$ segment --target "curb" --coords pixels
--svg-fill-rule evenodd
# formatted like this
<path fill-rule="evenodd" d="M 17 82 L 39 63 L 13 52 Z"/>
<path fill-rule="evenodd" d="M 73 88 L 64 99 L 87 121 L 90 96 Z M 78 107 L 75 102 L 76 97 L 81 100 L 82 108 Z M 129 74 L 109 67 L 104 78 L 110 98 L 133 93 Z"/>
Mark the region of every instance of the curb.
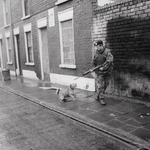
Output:
<path fill-rule="evenodd" d="M 78 122 L 82 124 L 90 127 L 99 131 L 99 132 L 103 132 L 105 134 L 109 135 L 122 141 L 136 147 L 141 149 L 142 148 L 149 149 L 150 145 L 149 143 L 137 137 L 124 132 L 122 130 L 116 129 L 113 128 L 106 125 L 102 123 L 97 122 L 91 119 L 86 117 L 79 114 L 77 114 L 69 110 L 64 110 L 66 109 L 57 106 L 51 103 L 48 103 L 41 100 L 32 96 L 30 96 L 21 92 L 19 92 L 10 88 L 6 86 L 1 86 L 0 84 L 0 88 L 8 92 L 12 93 L 32 102 L 38 105 L 40 105 L 50 110 L 60 114 Z"/>

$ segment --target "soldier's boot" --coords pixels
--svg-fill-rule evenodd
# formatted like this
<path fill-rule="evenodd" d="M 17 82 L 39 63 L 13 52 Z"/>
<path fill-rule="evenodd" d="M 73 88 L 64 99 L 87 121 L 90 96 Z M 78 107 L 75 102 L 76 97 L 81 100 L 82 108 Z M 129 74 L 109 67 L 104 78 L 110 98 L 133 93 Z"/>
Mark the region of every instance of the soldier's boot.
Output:
<path fill-rule="evenodd" d="M 103 100 L 105 99 L 100 99 L 101 106 L 102 105 L 106 105 L 105 101 Z"/>
<path fill-rule="evenodd" d="M 95 99 L 95 100 L 99 102 L 99 96 L 97 95 Z"/>
<path fill-rule="evenodd" d="M 98 94 L 95 99 L 96 101 L 100 102 L 100 99 Z"/>

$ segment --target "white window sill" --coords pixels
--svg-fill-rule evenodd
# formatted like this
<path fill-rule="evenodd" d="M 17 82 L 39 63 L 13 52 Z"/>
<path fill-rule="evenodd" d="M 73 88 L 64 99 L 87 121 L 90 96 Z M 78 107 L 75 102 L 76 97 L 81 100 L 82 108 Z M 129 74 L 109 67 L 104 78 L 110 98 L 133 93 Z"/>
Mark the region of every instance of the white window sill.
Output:
<path fill-rule="evenodd" d="M 8 24 L 3 27 L 5 28 L 10 27 L 10 24 Z"/>
<path fill-rule="evenodd" d="M 31 63 L 27 62 L 29 63 L 25 63 L 25 65 L 32 66 L 36 65 L 34 64 L 36 63 Z"/>
<path fill-rule="evenodd" d="M 8 65 L 12 65 L 14 63 L 10 62 L 7 62 Z"/>
<path fill-rule="evenodd" d="M 71 1 L 69 0 L 58 0 L 55 4 L 55 5 L 59 5 L 68 1 Z"/>
<path fill-rule="evenodd" d="M 24 20 L 30 18 L 30 15 L 29 15 L 22 17 L 21 20 Z"/>
<path fill-rule="evenodd" d="M 76 65 L 72 65 L 60 64 L 59 67 L 62 68 L 63 68 L 76 69 Z"/>

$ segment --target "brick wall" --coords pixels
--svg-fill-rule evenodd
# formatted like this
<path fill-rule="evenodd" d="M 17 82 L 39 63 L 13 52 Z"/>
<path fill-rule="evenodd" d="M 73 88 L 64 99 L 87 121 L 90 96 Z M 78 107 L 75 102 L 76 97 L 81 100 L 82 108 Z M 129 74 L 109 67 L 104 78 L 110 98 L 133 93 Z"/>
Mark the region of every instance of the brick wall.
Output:
<path fill-rule="evenodd" d="M 107 91 L 112 93 L 132 97 L 136 97 L 144 99 L 149 101 L 150 87 L 150 69 L 149 65 L 150 61 L 150 41 L 149 43 L 150 35 L 150 25 L 149 27 L 150 21 L 150 0 L 126 0 L 118 2 L 102 7 L 100 7 L 95 10 L 95 14 L 93 18 L 93 24 L 92 35 L 94 41 L 98 39 L 102 39 L 111 50 L 114 56 L 114 77 L 111 86 L 111 88 Z"/>
<path fill-rule="evenodd" d="M 58 0 L 43 0 L 45 1 L 39 0 L 29 0 L 29 14 L 32 16 L 40 14 L 42 12 L 47 10 L 55 5 L 55 2 Z M 22 2 L 23 1 L 18 0 L 11 0 L 12 13 L 13 23 L 15 23 L 19 21 L 21 21 L 19 20 L 23 17 Z"/>
<path fill-rule="evenodd" d="M 72 0 L 57 6 L 56 7 L 55 2 L 58 0 L 50 0 L 52 1 L 46 0 L 31 0 L 29 1 L 30 11 L 30 18 L 24 19 L 22 19 L 23 15 L 22 10 L 22 1 L 18 0 L 11 0 L 12 22 L 12 27 L 14 28 L 19 27 L 20 49 L 20 51 L 21 69 L 35 71 L 35 72 L 40 80 L 41 76 L 40 58 L 39 49 L 39 42 L 38 35 L 37 20 L 46 17 L 48 17 L 48 9 L 53 8 L 54 6 L 55 14 L 55 26 L 50 28 L 47 24 L 48 38 L 48 44 L 50 64 L 50 72 L 52 73 L 68 75 L 78 75 L 91 68 L 92 52 L 92 38 L 91 34 L 92 20 L 92 6 L 96 5 L 97 1 L 95 0 L 87 0 L 89 1 L 81 0 Z M 60 68 L 59 65 L 61 64 L 60 47 L 59 25 L 58 20 L 58 12 L 65 10 L 72 7 L 73 7 L 73 16 L 74 36 L 74 40 L 75 56 L 77 69 L 68 69 Z M 25 44 L 23 26 L 29 23 L 33 24 L 32 25 L 33 47 L 34 54 L 35 66 L 28 66 L 24 64 L 26 63 Z M 3 32 L 5 33 L 5 29 L 3 28 Z M 14 66 L 15 62 L 12 62 L 14 64 L 10 66 Z"/>
<path fill-rule="evenodd" d="M 18 0 L 9 0 L 11 1 L 11 5 L 12 19 L 12 23 L 15 24 L 21 21 L 21 19 L 23 16 L 22 5 L 22 1 Z"/>
<path fill-rule="evenodd" d="M 22 21 L 18 21 L 18 22 L 14 24 L 14 28 L 19 27 L 19 31 L 20 45 L 20 52 L 21 68 L 24 70 L 36 71 L 34 72 L 36 73 L 38 78 L 40 79 L 41 77 L 41 69 L 39 49 L 39 44 L 38 33 L 37 20 L 41 19 L 42 18 L 47 17 L 47 11 L 44 11 L 40 13 L 29 18 Z M 31 23 L 32 27 L 32 40 L 34 55 L 34 60 L 35 66 L 31 66 L 25 65 L 26 61 L 25 43 L 24 31 L 23 26 L 24 28 L 24 25 L 28 24 Z"/>
<path fill-rule="evenodd" d="M 91 64 L 92 56 L 91 58 L 92 52 L 92 39 L 91 35 L 92 19 L 92 5 L 91 1 L 75 0 L 56 6 L 55 11 L 55 27 L 50 27 L 49 30 L 49 40 L 50 46 L 49 44 L 50 54 L 50 68 L 52 73 L 62 74 L 67 75 L 80 75 L 85 71 L 91 68 Z M 74 39 L 75 57 L 77 69 L 70 69 L 60 68 L 59 65 L 61 64 L 60 51 L 60 40 L 59 35 L 58 16 L 58 12 L 65 10 L 72 7 L 73 7 L 73 17 L 74 35 Z"/>
<path fill-rule="evenodd" d="M 5 59 L 3 60 L 6 60 L 4 63 L 7 67 L 14 71 L 15 69 L 15 64 L 14 47 L 13 38 L 11 34 L 11 46 L 13 51 L 12 52 L 13 64 L 9 65 L 7 63 L 6 47 L 5 34 L 8 30 L 10 33 L 12 32 L 11 27 L 14 29 L 14 28 L 19 27 L 19 42 L 20 46 L 19 48 L 20 52 L 21 68 L 21 69 L 35 71 L 38 77 L 41 78 L 40 68 L 39 49 L 38 37 L 37 28 L 37 20 L 47 16 L 47 9 L 53 6 L 54 6 L 54 1 L 40 1 L 35 0 L 29 1 L 30 3 L 30 16 L 32 17 L 22 20 L 23 15 L 22 6 L 22 1 L 18 0 L 10 0 L 11 12 L 12 12 L 11 16 L 9 13 L 9 17 L 11 17 L 12 14 L 12 26 L 4 27 L 3 13 L 3 9 L 0 10 L 2 10 L 0 13 L 0 28 L 1 26 L 0 32 L 3 36 L 2 43 L 3 56 Z M 23 25 L 30 23 L 32 24 L 33 47 L 35 64 L 35 66 L 29 66 L 25 65 L 26 61 L 25 44 L 24 34 Z M 0 4 L 2 4 L 2 0 L 0 0 Z M 1 5 L 0 5 L 1 8 L 3 6 Z"/>
<path fill-rule="evenodd" d="M 9 6 L 8 11 L 8 21 L 6 26 L 4 23 L 4 18 L 3 9 L 3 5 L 2 0 L 0 0 L 0 11 L 1 9 L 0 14 L 0 33 L 2 36 L 1 43 L 2 43 L 1 47 L 3 60 L 3 66 L 4 68 L 8 67 L 7 62 L 7 56 L 6 43 L 6 39 L 5 34 L 9 32 L 11 37 L 12 34 L 11 33 L 10 19 L 11 20 L 9 2 L 8 4 L 8 8 Z M 12 43 L 12 39 L 11 39 L 12 55 L 12 56 L 14 55 L 13 50 Z M 10 65 L 9 68 L 13 70 L 14 70 L 14 66 L 12 65 Z M 13 56 L 12 59 L 14 59 Z"/>
<path fill-rule="evenodd" d="M 93 2 L 89 1 L 75 0 L 77 1 L 70 1 L 68 2 L 54 7 L 55 13 L 55 26 L 53 27 L 47 27 L 48 33 L 48 42 L 50 65 L 50 72 L 52 73 L 68 75 L 76 75 L 81 74 L 85 71 L 91 68 L 91 63 L 92 57 L 91 59 L 92 45 L 91 35 L 92 17 L 92 3 Z M 21 21 L 19 20 L 22 16 L 22 12 L 19 7 L 18 10 L 18 16 L 14 10 L 13 17 L 14 26 L 19 26 L 20 30 L 20 37 L 21 51 L 22 69 L 30 70 L 34 70 L 39 78 L 40 78 L 40 68 L 39 47 L 38 39 L 37 26 L 37 20 L 44 17 L 47 17 L 48 12 L 48 9 L 53 7 L 56 1 L 43 1 L 39 0 L 39 2 L 35 1 L 30 1 L 31 5 L 30 12 L 31 17 L 28 19 Z M 73 7 L 74 11 L 74 27 L 75 53 L 77 69 L 74 69 L 76 70 L 60 68 L 59 65 L 61 64 L 60 47 L 59 27 L 58 20 L 58 12 Z M 25 49 L 24 40 L 23 29 L 23 25 L 28 23 L 32 23 L 33 44 L 34 49 L 35 67 L 30 67 L 25 65 Z M 21 5 L 21 3 L 17 0 L 12 2 L 13 10 L 17 9 L 16 8 L 16 5 Z"/>

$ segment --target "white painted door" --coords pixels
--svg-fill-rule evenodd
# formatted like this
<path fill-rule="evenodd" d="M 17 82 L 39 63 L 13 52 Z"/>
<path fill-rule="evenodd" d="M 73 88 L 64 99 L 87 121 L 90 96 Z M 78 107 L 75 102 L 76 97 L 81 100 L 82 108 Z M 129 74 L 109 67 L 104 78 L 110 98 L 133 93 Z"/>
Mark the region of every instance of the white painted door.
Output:
<path fill-rule="evenodd" d="M 3 67 L 3 63 L 2 50 L 2 40 L 0 40 L 0 66 L 1 70 Z"/>
<path fill-rule="evenodd" d="M 50 81 L 50 75 L 49 60 L 48 46 L 47 33 L 47 28 L 45 27 L 41 28 L 39 30 L 39 39 L 40 51 L 41 67 L 41 79 L 46 81 Z"/>
<path fill-rule="evenodd" d="M 16 75 L 19 76 L 21 75 L 21 71 L 20 58 L 19 44 L 19 34 L 18 34 L 14 36 L 15 44 L 15 52 L 16 56 L 15 54 L 16 58 Z"/>

